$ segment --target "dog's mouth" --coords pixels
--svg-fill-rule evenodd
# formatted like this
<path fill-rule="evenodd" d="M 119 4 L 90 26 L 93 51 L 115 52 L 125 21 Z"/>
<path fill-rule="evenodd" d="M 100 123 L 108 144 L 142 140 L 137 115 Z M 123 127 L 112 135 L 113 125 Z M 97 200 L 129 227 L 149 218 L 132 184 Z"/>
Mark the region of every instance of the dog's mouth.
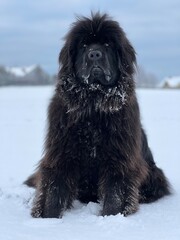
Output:
<path fill-rule="evenodd" d="M 103 68 L 99 66 L 94 66 L 90 69 L 89 73 L 83 75 L 82 78 L 83 78 L 85 83 L 90 84 L 99 83 L 103 85 L 111 85 L 111 81 L 112 77 L 110 70 Z"/>
<path fill-rule="evenodd" d="M 103 69 L 97 66 L 94 67 L 93 66 L 90 72 L 90 76 L 91 75 L 95 78 L 99 78 L 103 76 L 104 76 L 104 72 Z"/>

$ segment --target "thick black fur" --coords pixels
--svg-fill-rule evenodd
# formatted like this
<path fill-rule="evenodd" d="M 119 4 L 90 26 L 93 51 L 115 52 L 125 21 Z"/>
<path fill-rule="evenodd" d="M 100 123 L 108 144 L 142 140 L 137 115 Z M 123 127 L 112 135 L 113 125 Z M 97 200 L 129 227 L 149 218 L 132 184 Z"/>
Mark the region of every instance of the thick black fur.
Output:
<path fill-rule="evenodd" d="M 36 172 L 26 181 L 27 185 L 36 187 L 36 194 L 33 205 L 32 212 L 32 217 L 60 217 L 66 209 L 71 207 L 73 200 L 78 199 L 83 202 L 95 201 L 103 201 L 102 216 L 120 213 L 126 216 L 137 211 L 140 202 L 146 203 L 154 201 L 170 193 L 168 183 L 162 171 L 156 165 L 148 145 L 147 138 L 141 126 L 139 108 L 135 93 L 133 76 L 134 72 L 134 66 L 136 62 L 135 51 L 118 23 L 107 16 L 98 13 L 89 18 L 81 18 L 76 21 L 67 35 L 65 44 L 59 55 L 60 69 L 55 93 L 48 110 L 48 130 L 45 145 L 44 155 Z M 90 51 L 100 51 L 100 59 L 96 61 L 89 56 Z"/>

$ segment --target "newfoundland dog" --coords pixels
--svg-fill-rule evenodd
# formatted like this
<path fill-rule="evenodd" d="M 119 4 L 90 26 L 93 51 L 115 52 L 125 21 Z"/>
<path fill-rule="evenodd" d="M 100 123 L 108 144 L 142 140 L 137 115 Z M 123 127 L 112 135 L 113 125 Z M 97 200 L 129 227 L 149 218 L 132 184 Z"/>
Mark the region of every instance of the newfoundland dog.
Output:
<path fill-rule="evenodd" d="M 65 39 L 65 43 L 60 53 L 59 58 L 60 67 L 56 89 L 48 110 L 48 130 L 45 145 L 44 155 L 36 172 L 25 181 L 26 185 L 37 188 L 32 210 L 32 216 L 46 218 L 61 217 L 64 211 L 72 206 L 73 200 L 77 199 L 84 203 L 102 201 L 102 215 L 114 215 L 120 213 L 126 216 L 136 212 L 140 203 L 147 203 L 152 202 L 170 193 L 168 182 L 162 170 L 157 167 L 148 144 L 146 135 L 141 125 L 139 107 L 136 97 L 133 76 L 136 63 L 135 51 L 119 24 L 107 15 L 92 14 L 91 18 L 81 17 L 73 24 Z"/>

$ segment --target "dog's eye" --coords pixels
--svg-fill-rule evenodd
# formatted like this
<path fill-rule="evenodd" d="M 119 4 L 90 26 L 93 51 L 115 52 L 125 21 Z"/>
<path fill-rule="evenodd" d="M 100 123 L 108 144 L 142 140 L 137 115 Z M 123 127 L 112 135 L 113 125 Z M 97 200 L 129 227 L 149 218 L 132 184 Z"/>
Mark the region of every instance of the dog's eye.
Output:
<path fill-rule="evenodd" d="M 83 44 L 83 48 L 86 48 L 88 46 L 85 44 Z"/>
<path fill-rule="evenodd" d="M 103 44 L 106 46 L 104 47 L 109 47 L 109 44 L 107 43 Z"/>

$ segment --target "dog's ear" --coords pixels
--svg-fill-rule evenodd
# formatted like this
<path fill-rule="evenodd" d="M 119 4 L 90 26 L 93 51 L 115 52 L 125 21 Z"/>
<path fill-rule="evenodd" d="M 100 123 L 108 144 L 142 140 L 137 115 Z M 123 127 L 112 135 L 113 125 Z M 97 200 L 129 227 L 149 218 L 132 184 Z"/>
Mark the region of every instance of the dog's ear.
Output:
<path fill-rule="evenodd" d="M 68 63 L 68 51 L 67 44 L 65 44 L 61 50 L 59 56 L 59 64 L 62 65 L 67 65 Z"/>
<path fill-rule="evenodd" d="M 119 46 L 118 55 L 119 53 L 119 67 L 122 72 L 126 74 L 131 75 L 134 73 L 134 69 L 136 64 L 136 53 L 133 47 L 129 41 L 126 37 L 126 36 L 122 39 L 121 40 Z"/>
<path fill-rule="evenodd" d="M 67 41 L 61 50 L 59 56 L 59 64 L 61 68 L 61 71 L 64 73 L 69 74 L 67 73 L 72 73 L 73 71 L 73 52 L 71 50 L 70 45 Z"/>

